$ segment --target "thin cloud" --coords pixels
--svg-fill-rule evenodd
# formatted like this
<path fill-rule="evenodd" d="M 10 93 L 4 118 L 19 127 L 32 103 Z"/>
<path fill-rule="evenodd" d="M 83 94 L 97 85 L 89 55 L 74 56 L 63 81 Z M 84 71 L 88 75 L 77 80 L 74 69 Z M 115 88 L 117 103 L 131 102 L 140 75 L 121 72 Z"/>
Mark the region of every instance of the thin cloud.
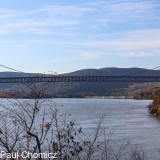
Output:
<path fill-rule="evenodd" d="M 76 53 L 78 51 L 76 49 L 80 49 L 80 57 L 84 59 L 93 59 L 100 58 L 109 50 L 111 54 L 122 54 L 123 52 L 129 56 L 134 56 L 138 55 L 141 56 L 150 55 L 150 53 L 142 51 L 145 50 L 158 49 L 160 45 L 160 29 L 142 29 L 145 28 L 149 28 L 147 24 L 157 23 L 154 19 L 159 20 L 159 16 L 160 15 L 156 14 L 160 6 L 159 4 L 154 1 L 133 1 L 121 0 L 105 1 L 95 1 L 73 5 L 60 4 L 54 5 L 50 5 L 32 10 L 29 10 L 25 12 L 18 10 L 14 11 L 14 10 L 1 9 L 0 14 L 0 35 L 19 34 L 31 35 L 32 40 L 28 40 L 27 44 L 31 46 L 35 44 L 46 44 L 56 46 L 56 45 L 75 49 Z M 89 52 L 94 49 L 104 49 L 103 54 L 99 53 Z M 137 30 L 135 29 L 139 23 L 144 23 L 141 30 Z M 37 39 L 33 40 L 33 35 L 41 35 Z M 19 43 L 18 39 L 17 41 L 13 42 L 15 45 Z M 118 30 L 122 27 L 125 31 Z M 119 27 L 114 25 L 118 23 Z M 43 36 L 46 36 L 46 39 L 43 39 Z M 110 33 L 110 36 L 109 36 L 105 34 Z M 130 32 L 127 28 L 131 28 Z M 134 27 L 132 27 L 134 23 Z"/>
<path fill-rule="evenodd" d="M 158 10 L 157 4 L 150 1 L 129 1 L 131 2 L 125 1 L 120 1 L 114 0 L 113 2 L 105 1 L 97 1 L 86 3 L 81 3 L 77 5 L 67 5 L 63 4 L 51 5 L 33 10 L 29 10 L 25 12 L 18 10 L 16 11 L 4 9 L 1 9 L 0 14 L 0 24 L 1 22 L 0 30 L 1 30 L 0 34 L 19 33 L 39 34 L 46 35 L 56 33 L 55 29 L 60 29 L 63 31 L 67 32 L 67 27 L 75 27 L 77 34 L 85 25 L 85 28 L 89 28 L 94 29 L 98 28 L 103 30 L 105 25 L 109 26 L 113 23 L 118 23 L 122 24 L 125 22 L 138 24 L 150 19 L 150 22 L 154 22 L 155 19 L 159 19 L 159 16 L 154 13 L 154 9 Z M 76 31 L 74 29 L 69 31 L 73 33 Z"/>
<path fill-rule="evenodd" d="M 158 50 L 150 51 L 146 51 L 132 52 L 127 53 L 123 54 L 123 56 L 128 57 L 159 57 L 160 55 L 160 49 Z"/>
<path fill-rule="evenodd" d="M 112 36 L 115 37 L 115 35 L 110 35 L 110 39 L 109 37 L 107 41 L 106 39 L 108 38 L 104 37 L 104 40 L 99 40 L 98 39 L 102 37 L 99 35 L 98 34 L 96 38 L 97 40 L 93 41 L 83 41 L 71 42 L 70 45 L 82 47 L 97 48 L 113 48 L 119 50 L 127 50 L 136 49 L 134 50 L 141 49 L 151 49 L 160 48 L 160 30 L 158 29 L 153 29 L 149 30 L 142 30 L 134 31 L 136 30 L 131 31 L 127 31 L 122 33 L 115 33 L 120 37 L 118 38 L 112 38 Z"/>
<path fill-rule="evenodd" d="M 16 11 L 2 10 L 0 13 L 0 21 L 1 25 L 0 27 L 1 31 L 0 34 L 6 34 L 14 32 L 19 33 L 23 33 L 42 34 L 52 34 L 54 27 L 55 29 L 59 28 L 63 29 L 67 29 L 67 27 L 78 25 L 78 24 L 82 22 L 78 19 L 84 14 L 91 11 L 91 8 L 86 7 L 82 7 L 67 5 L 66 6 L 60 5 L 54 5 L 46 7 L 39 9 L 32 10 L 25 13 L 21 11 Z"/>
<path fill-rule="evenodd" d="M 103 54 L 102 53 L 90 52 L 84 52 L 80 54 L 80 58 L 84 60 L 92 60 L 101 58 Z"/>
<path fill-rule="evenodd" d="M 92 7 L 96 9 L 94 10 L 97 11 L 99 10 L 99 13 L 102 13 L 101 16 L 102 21 L 101 19 L 102 25 L 105 20 L 106 20 L 111 23 L 116 22 L 120 23 L 127 22 L 127 21 L 132 23 L 137 24 L 142 23 L 148 19 L 156 19 L 156 17 L 160 17 L 158 15 L 154 14 L 154 10 L 158 10 L 157 3 L 150 1 L 129 1 L 115 0 L 113 1 L 100 1 L 85 3 Z"/>

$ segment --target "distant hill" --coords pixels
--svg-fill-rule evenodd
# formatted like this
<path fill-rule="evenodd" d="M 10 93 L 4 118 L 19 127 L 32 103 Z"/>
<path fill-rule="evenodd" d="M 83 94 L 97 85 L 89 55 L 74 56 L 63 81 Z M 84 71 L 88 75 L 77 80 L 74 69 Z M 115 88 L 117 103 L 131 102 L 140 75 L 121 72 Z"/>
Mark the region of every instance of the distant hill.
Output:
<path fill-rule="evenodd" d="M 124 95 L 128 94 L 128 90 L 129 86 L 131 86 L 136 83 L 134 83 L 122 82 L 124 83 L 116 82 L 112 82 L 108 83 L 102 82 L 92 82 L 94 83 L 89 82 L 81 83 L 78 82 L 74 83 L 55 83 L 53 86 L 52 82 L 47 92 L 50 94 L 59 95 L 73 94 L 84 93 L 94 93 L 94 94 L 99 96 L 112 95 Z M 71 75 L 78 76 L 121 76 L 126 75 L 149 76 L 160 76 L 160 70 L 150 70 L 142 68 L 103 68 L 99 69 L 85 69 L 63 74 L 64 75 L 73 76 Z M 29 76 L 33 76 L 33 74 L 20 73 L 12 72 L 0 72 L 0 77 L 14 77 Z M 15 84 L 0 84 L 0 88 L 1 90 L 8 89 L 17 89 L 19 85 Z"/>
<path fill-rule="evenodd" d="M 110 67 L 112 68 L 108 68 L 94 69 L 86 69 L 75 71 L 76 72 L 67 73 L 67 75 L 86 75 L 103 76 L 118 76 L 129 75 L 146 76 L 146 75 L 151 76 L 157 76 L 159 75 L 160 77 L 160 70 L 152 70 L 141 68 L 120 68 Z"/>

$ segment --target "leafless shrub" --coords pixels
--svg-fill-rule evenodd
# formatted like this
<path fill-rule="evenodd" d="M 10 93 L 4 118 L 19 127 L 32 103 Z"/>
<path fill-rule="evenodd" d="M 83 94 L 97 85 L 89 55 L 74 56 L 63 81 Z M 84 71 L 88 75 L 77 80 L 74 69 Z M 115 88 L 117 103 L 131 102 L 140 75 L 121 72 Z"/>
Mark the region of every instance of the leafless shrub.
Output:
<path fill-rule="evenodd" d="M 147 158 L 146 153 L 142 150 L 136 148 L 138 147 L 134 148 L 130 151 L 130 153 L 128 159 L 129 160 L 147 160 Z"/>
<path fill-rule="evenodd" d="M 90 133 L 86 133 L 81 126 L 77 125 L 75 121 L 70 120 L 67 114 L 62 112 L 57 105 L 52 99 L 41 99 L 41 95 L 44 93 L 45 87 L 44 85 L 40 90 L 37 86 L 33 85 L 32 84 L 31 88 L 34 95 L 32 100 L 21 100 L 17 99 L 13 100 L 9 100 L 11 106 L 1 105 L 3 109 L 0 114 L 0 149 L 9 153 L 12 153 L 18 151 L 21 153 L 23 151 L 29 151 L 33 153 L 42 153 L 46 151 L 50 153 L 57 153 L 57 160 L 97 160 L 124 160 L 126 156 L 126 152 L 126 148 L 128 148 L 128 143 L 120 145 L 115 147 L 115 143 L 110 139 L 108 139 L 107 132 L 106 128 L 103 127 L 103 118 L 102 116 L 96 124 L 95 123 L 95 128 L 92 134 Z M 136 150 L 132 150 L 131 154 L 127 156 L 129 156 L 130 160 L 145 160 L 145 154 Z M 40 156 L 40 157 L 36 159 L 42 160 L 44 158 Z M 19 159 L 23 159 L 21 156 Z"/>

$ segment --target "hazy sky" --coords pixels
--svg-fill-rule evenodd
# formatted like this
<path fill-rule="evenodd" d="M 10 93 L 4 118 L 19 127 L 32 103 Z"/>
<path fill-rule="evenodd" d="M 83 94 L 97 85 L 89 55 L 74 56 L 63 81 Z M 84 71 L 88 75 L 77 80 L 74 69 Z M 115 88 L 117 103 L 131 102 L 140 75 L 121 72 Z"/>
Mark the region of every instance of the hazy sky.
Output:
<path fill-rule="evenodd" d="M 27 72 L 46 72 L 50 70 L 60 73 L 72 71 L 85 68 L 123 67 L 138 67 L 151 68 L 160 65 L 160 0 L 0 0 L 0 64 L 6 65 Z M 6 70 L 0 67 L 0 71 L 4 71 Z"/>

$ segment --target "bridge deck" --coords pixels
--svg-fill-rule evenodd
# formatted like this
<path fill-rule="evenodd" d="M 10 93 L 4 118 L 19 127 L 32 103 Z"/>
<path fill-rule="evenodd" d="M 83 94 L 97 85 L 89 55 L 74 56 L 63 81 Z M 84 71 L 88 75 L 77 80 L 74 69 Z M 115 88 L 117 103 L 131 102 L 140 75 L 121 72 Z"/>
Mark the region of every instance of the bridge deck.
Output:
<path fill-rule="evenodd" d="M 138 76 L 55 76 L 49 77 L 49 76 L 47 77 L 23 77 L 5 78 L 0 78 L 0 83 L 21 83 L 44 82 L 160 82 L 160 77 L 156 77 L 148 76 L 150 77 Z"/>

